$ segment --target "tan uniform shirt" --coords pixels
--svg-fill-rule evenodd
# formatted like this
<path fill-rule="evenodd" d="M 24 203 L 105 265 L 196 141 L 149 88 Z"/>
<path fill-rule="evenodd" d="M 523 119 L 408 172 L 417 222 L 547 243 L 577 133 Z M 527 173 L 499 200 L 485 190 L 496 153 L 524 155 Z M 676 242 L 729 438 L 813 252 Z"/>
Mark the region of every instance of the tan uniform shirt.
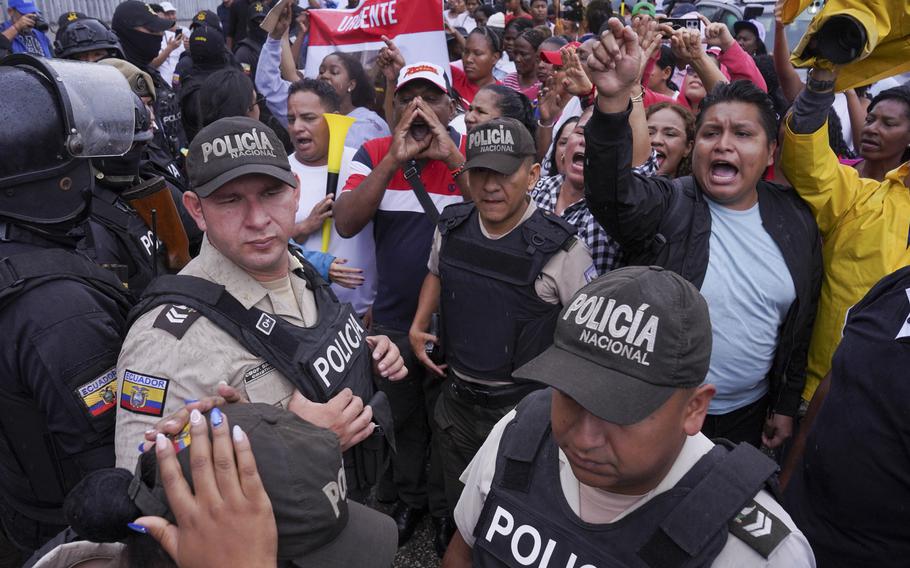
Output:
<path fill-rule="evenodd" d="M 543 267 L 540 275 L 534 284 L 536 293 L 541 300 L 549 303 L 567 305 L 575 293 L 597 275 L 590 252 L 578 238 L 574 237 L 575 243 L 566 250 L 561 249 L 555 253 Z M 442 242 L 440 231 L 436 229 L 428 263 L 428 270 L 438 277 L 439 256 Z M 530 202 L 518 224 L 509 232 L 496 236 L 489 234 L 481 219 L 479 225 L 483 236 L 491 240 L 501 239 L 519 227 L 533 215 L 537 208 L 534 203 Z M 492 385 L 512 384 L 496 381 L 489 381 L 479 377 L 471 377 L 453 368 L 458 377 L 467 380 Z"/>
<path fill-rule="evenodd" d="M 144 439 L 144 433 L 161 418 L 179 410 L 187 402 L 216 394 L 220 380 L 238 389 L 248 400 L 286 407 L 294 389 L 292 383 L 263 359 L 253 354 L 207 318 L 165 304 L 157 307 L 142 316 L 133 324 L 124 342 L 117 365 L 118 385 L 118 404 L 115 442 L 117 466 L 133 470 L 139 456 L 138 446 Z M 179 274 L 195 276 L 220 284 L 247 309 L 253 307 L 278 316 L 297 326 L 311 326 L 318 320 L 314 293 L 307 288 L 303 279 L 291 275 L 290 282 L 293 298 L 286 291 L 286 286 L 263 285 L 224 256 L 204 238 L 200 255 L 189 263 Z M 170 326 L 182 326 L 185 333 L 179 338 L 166 329 Z M 300 268 L 300 263 L 288 253 L 289 271 Z"/>

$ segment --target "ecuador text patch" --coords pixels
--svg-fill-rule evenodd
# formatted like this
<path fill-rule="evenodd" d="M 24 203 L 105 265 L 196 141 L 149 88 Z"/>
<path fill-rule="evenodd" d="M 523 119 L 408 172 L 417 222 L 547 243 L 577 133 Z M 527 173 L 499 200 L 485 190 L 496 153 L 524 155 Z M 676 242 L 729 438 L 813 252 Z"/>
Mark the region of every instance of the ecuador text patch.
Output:
<path fill-rule="evenodd" d="M 169 380 L 142 374 L 128 370 L 124 371 L 120 402 L 120 406 L 124 409 L 137 413 L 160 417 L 163 415 Z"/>

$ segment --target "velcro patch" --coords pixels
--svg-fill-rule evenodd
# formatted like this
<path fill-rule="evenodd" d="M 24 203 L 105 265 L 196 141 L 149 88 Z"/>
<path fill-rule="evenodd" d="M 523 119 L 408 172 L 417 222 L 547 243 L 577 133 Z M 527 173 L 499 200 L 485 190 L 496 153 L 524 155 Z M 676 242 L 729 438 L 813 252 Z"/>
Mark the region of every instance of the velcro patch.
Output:
<path fill-rule="evenodd" d="M 738 538 L 767 559 L 776 548 L 792 531 L 778 518 L 757 502 L 753 500 L 746 505 L 729 524 L 729 532 Z"/>
<path fill-rule="evenodd" d="M 94 417 L 98 417 L 111 409 L 115 407 L 117 398 L 116 368 L 112 368 L 96 378 L 80 386 L 75 389 L 76 395 L 80 398 L 89 414 Z"/>
<path fill-rule="evenodd" d="M 198 311 L 183 305 L 167 304 L 159 314 L 154 323 L 153 327 L 166 331 L 178 339 L 182 338 L 191 326 L 202 314 Z"/>
<path fill-rule="evenodd" d="M 263 363 L 245 372 L 243 378 L 245 384 L 249 384 L 274 371 L 275 367 L 268 362 L 263 362 Z"/>
<path fill-rule="evenodd" d="M 122 390 L 120 397 L 120 408 L 136 413 L 159 417 L 163 415 L 169 380 L 142 374 L 126 370 L 123 377 Z"/>

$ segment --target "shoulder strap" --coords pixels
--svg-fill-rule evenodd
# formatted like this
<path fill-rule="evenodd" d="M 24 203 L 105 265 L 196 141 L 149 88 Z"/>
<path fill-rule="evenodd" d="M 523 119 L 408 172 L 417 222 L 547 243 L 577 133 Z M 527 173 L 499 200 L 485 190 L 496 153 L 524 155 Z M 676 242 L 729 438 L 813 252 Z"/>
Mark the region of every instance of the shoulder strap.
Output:
<path fill-rule="evenodd" d="M 19 254 L 0 259 L 0 308 L 4 307 L 7 303 L 20 294 L 43 283 L 54 280 L 67 279 L 85 281 L 117 301 L 125 314 L 133 304 L 132 298 L 129 293 L 111 272 L 99 267 L 88 260 L 62 249 L 47 249 L 35 253 Z"/>
<path fill-rule="evenodd" d="M 322 402 L 328 401 L 329 395 L 316 380 L 304 382 L 294 364 L 295 356 L 299 342 L 276 317 L 254 307 L 247 309 L 222 286 L 201 278 L 185 275 L 162 275 L 150 284 L 139 303 L 129 315 L 130 324 L 153 307 L 164 304 L 173 304 L 184 309 L 178 316 L 186 316 L 185 307 L 198 311 L 253 353 L 261 357 L 274 366 L 300 389 L 307 397 Z M 187 318 L 186 326 L 193 322 Z"/>
<path fill-rule="evenodd" d="M 525 397 L 516 408 L 516 416 L 503 433 L 500 451 L 506 462 L 500 483 L 504 488 L 525 492 L 529 492 L 535 459 L 539 450 L 550 431 L 551 389 L 541 389 Z"/>
<path fill-rule="evenodd" d="M 473 202 L 460 203 L 452 204 L 445 207 L 440 215 L 437 226 L 441 234 L 445 235 L 450 231 L 459 226 L 467 220 L 475 209 Z"/>
<path fill-rule="evenodd" d="M 565 246 L 568 241 L 577 234 L 577 228 L 558 216 L 538 208 L 533 215 L 522 225 L 522 234 L 529 246 L 529 253 L 536 249 L 547 253 L 554 252 Z"/>
<path fill-rule="evenodd" d="M 420 177 L 420 169 L 417 161 L 412 159 L 408 162 L 404 171 L 404 176 L 413 189 L 414 193 L 425 213 L 433 225 L 437 224 L 439 220 L 439 212 L 435 204 L 429 195 Z"/>
<path fill-rule="evenodd" d="M 659 527 L 638 553 L 653 568 L 669 568 L 683 565 L 687 560 L 698 555 L 703 548 L 736 517 L 763 487 L 768 479 L 777 471 L 777 464 L 751 445 L 743 443 L 728 451 L 722 444 L 716 446 L 704 456 L 677 485 L 683 487 L 695 481 L 690 491 L 661 523 Z M 709 467 L 707 473 L 700 465 Z"/>

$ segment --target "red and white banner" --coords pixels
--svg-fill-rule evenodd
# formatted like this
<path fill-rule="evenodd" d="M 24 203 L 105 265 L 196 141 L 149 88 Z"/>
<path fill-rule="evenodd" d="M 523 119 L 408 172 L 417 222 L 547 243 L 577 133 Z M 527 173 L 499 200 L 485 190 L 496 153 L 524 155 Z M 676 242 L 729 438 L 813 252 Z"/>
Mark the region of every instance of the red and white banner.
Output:
<path fill-rule="evenodd" d="M 366 68 L 370 68 L 379 52 L 385 45 L 380 36 L 384 35 L 394 40 L 408 64 L 421 61 L 427 61 L 439 65 L 449 73 L 449 63 L 444 29 L 442 0 L 365 0 L 360 7 L 350 10 L 335 10 L 317 9 L 309 11 L 310 35 L 305 72 L 306 77 L 316 77 L 321 63 L 325 56 L 337 51 L 361 54 L 361 60 Z"/>

